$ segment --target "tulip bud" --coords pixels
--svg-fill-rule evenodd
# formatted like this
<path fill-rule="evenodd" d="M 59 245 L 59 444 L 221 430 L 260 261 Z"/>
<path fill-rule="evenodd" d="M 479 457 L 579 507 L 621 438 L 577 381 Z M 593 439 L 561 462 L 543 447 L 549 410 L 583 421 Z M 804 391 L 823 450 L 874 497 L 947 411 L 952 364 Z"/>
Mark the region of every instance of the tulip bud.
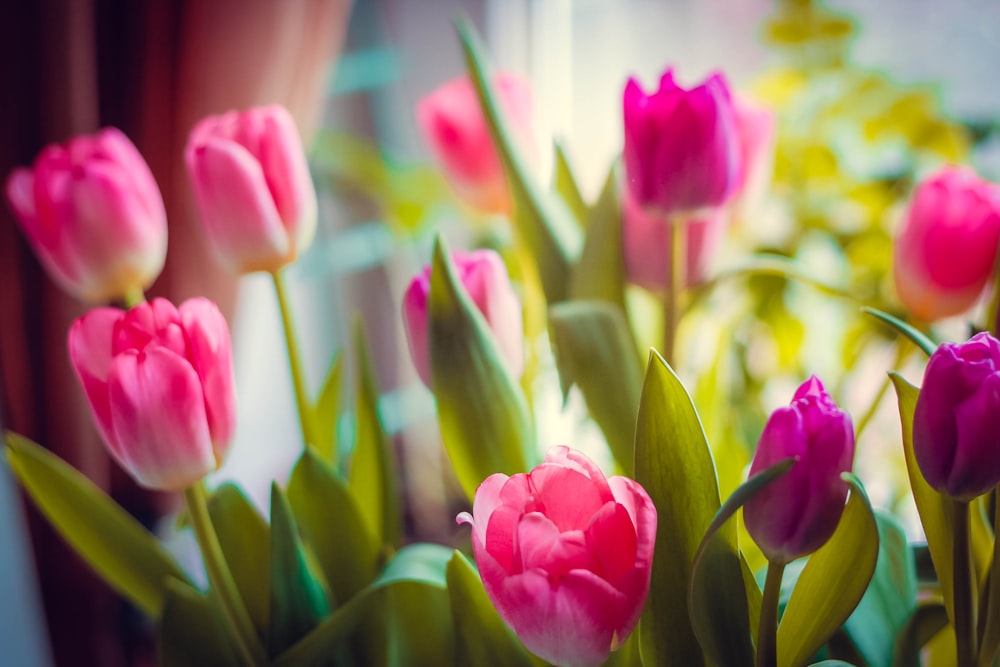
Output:
<path fill-rule="evenodd" d="M 648 96 L 635 79 L 630 79 L 624 93 L 624 143 L 623 156 L 628 187 L 640 207 L 658 209 L 662 215 L 723 204 L 737 188 L 742 169 L 735 113 L 727 85 L 721 74 L 715 74 L 704 83 L 688 91 L 675 84 L 672 70 L 668 70 L 662 77 L 658 91 Z"/>
<path fill-rule="evenodd" d="M 986 333 L 979 333 L 964 344 L 944 343 L 937 348 L 926 366 L 923 385 L 916 404 L 913 419 L 913 446 L 915 458 L 925 479 L 933 488 L 958 500 L 967 501 L 988 492 L 1000 483 L 1000 342 Z"/>
<path fill-rule="evenodd" d="M 991 274 L 1000 239 L 1000 190 L 994 185 L 979 178 L 970 169 L 962 167 L 945 167 L 917 186 L 895 240 L 894 259 L 894 281 L 900 300 L 910 313 L 921 319 L 929 321 L 960 314 L 970 308 L 980 296 Z"/>
<path fill-rule="evenodd" d="M 6 195 L 27 239 L 48 273 L 62 288 L 79 299 L 93 303 L 107 302 L 147 288 L 162 270 L 167 248 L 166 213 L 161 195 L 149 168 L 131 141 L 116 128 L 107 128 L 94 135 L 77 137 L 62 145 L 50 145 L 39 154 L 32 168 L 18 168 L 11 173 L 6 182 Z"/>
<path fill-rule="evenodd" d="M 469 78 L 464 76 L 444 84 L 418 102 L 416 113 L 418 125 L 437 162 L 441 165 L 452 186 L 461 198 L 475 208 L 488 213 L 509 213 L 511 205 L 503 168 L 474 88 Z M 517 136 L 527 149 L 531 143 L 531 98 L 530 89 L 526 81 L 512 74 L 505 73 L 497 75 L 495 88 L 499 101 L 507 115 Z"/>
<path fill-rule="evenodd" d="M 238 274 L 259 271 L 274 272 L 293 261 L 311 242 L 316 229 L 317 199 L 300 138 L 293 119 L 286 109 L 276 105 L 208 117 L 199 122 L 191 132 L 185 151 L 185 159 L 206 233 L 219 258 Z"/>
<path fill-rule="evenodd" d="M 453 252 L 452 256 L 459 278 L 472 300 L 486 320 L 496 339 L 500 352 L 513 376 L 520 376 L 524 367 L 521 305 L 511 286 L 506 269 L 500 256 L 492 250 L 481 249 L 468 252 Z M 428 265 L 411 282 L 403 298 L 402 314 L 412 359 L 421 379 L 428 388 L 432 387 L 429 353 L 428 328 L 428 313 L 432 266 Z"/>
<path fill-rule="evenodd" d="M 762 433 L 749 473 L 750 477 L 790 457 L 797 459 L 790 470 L 748 501 L 743 509 L 747 530 L 769 560 L 786 563 L 813 552 L 826 543 L 838 525 L 848 494 L 848 483 L 840 477 L 852 468 L 855 444 L 851 418 L 835 404 L 817 377 L 813 376 L 798 388 L 789 407 L 776 409 L 771 415 Z"/>
<path fill-rule="evenodd" d="M 557 666 L 603 665 L 611 650 L 625 641 L 637 624 L 648 594 L 657 520 L 656 508 L 643 488 L 633 480 L 618 475 L 607 480 L 599 468 L 583 454 L 562 446 L 550 451 L 545 461 L 527 474 L 492 474 L 476 490 L 472 515 L 461 513 L 457 522 L 471 524 L 474 556 L 486 591 L 499 614 L 532 653 Z"/>
<path fill-rule="evenodd" d="M 77 320 L 70 329 L 68 339 L 70 359 L 88 399 L 94 419 L 113 458 L 144 487 L 163 490 L 181 490 L 218 468 L 226 455 L 235 426 L 235 406 L 230 338 L 226 322 L 213 302 L 194 297 L 177 308 L 163 298 L 143 303 L 126 312 L 115 308 L 96 308 Z"/>

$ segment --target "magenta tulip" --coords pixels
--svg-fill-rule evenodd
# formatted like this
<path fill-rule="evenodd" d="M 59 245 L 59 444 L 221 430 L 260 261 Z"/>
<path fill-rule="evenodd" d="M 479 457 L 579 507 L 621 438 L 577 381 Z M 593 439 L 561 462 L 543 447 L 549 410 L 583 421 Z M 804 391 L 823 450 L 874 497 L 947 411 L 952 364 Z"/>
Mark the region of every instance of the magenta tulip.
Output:
<path fill-rule="evenodd" d="M 235 406 L 230 337 L 225 320 L 214 303 L 201 298 L 187 300 L 178 308 L 164 299 L 143 303 L 126 312 L 115 308 L 96 308 L 73 323 L 68 336 L 70 359 L 87 397 L 98 428 L 114 459 L 144 487 L 165 490 L 181 490 L 218 468 L 225 457 L 235 426 Z"/>
<path fill-rule="evenodd" d="M 524 367 L 521 305 L 512 288 L 506 269 L 500 256 L 492 250 L 481 249 L 468 252 L 453 252 L 452 257 L 459 279 L 493 332 L 501 354 L 512 374 L 520 377 Z M 404 296 L 402 308 L 403 321 L 413 362 L 421 379 L 428 388 L 432 388 L 428 334 L 428 315 L 431 274 L 431 268 L 429 264 L 424 270 L 413 278 Z"/>
<path fill-rule="evenodd" d="M 281 106 L 270 106 L 205 118 L 192 129 L 185 151 L 185 159 L 206 233 L 219 258 L 235 272 L 275 271 L 292 262 L 310 243 L 316 230 L 317 198 L 297 128 L 289 112 Z"/>
<path fill-rule="evenodd" d="M 623 155 L 627 184 L 632 196 L 641 207 L 654 209 L 664 215 L 721 205 L 736 191 L 742 173 L 741 154 L 735 114 L 727 84 L 721 74 L 714 74 L 705 83 L 686 91 L 675 83 L 672 70 L 668 70 L 661 79 L 659 89 L 651 95 L 646 94 L 635 79 L 630 79 L 624 93 L 624 144 Z"/>
<path fill-rule="evenodd" d="M 851 470 L 854 455 L 855 441 L 851 418 L 833 402 L 818 378 L 813 376 L 798 388 L 790 406 L 773 411 L 763 431 L 749 473 L 751 477 L 787 458 L 794 457 L 796 461 L 787 473 L 770 484 L 743 507 L 747 531 L 770 561 L 786 563 L 813 552 L 826 543 L 838 525 L 848 494 L 848 484 L 840 475 Z"/>
<path fill-rule="evenodd" d="M 463 76 L 446 83 L 419 101 L 416 112 L 418 125 L 435 159 L 442 167 L 452 186 L 462 199 L 476 209 L 489 213 L 509 213 L 511 205 L 502 165 L 472 83 L 467 77 Z M 500 73 L 495 80 L 495 90 L 501 105 L 524 148 L 531 151 L 531 94 L 527 81 L 510 73 Z"/>
<path fill-rule="evenodd" d="M 76 137 L 63 145 L 49 145 L 38 155 L 32 168 L 18 168 L 11 173 L 6 182 L 6 195 L 26 237 L 49 275 L 65 290 L 83 301 L 101 303 L 131 295 L 148 287 L 162 270 L 167 249 L 167 229 L 164 203 L 151 171 L 131 141 L 116 128 L 107 128 L 94 135 Z"/>
<path fill-rule="evenodd" d="M 462 512 L 457 521 L 471 524 L 474 556 L 487 594 L 501 616 L 531 652 L 556 666 L 594 666 L 603 664 L 612 649 L 624 642 L 638 623 L 648 593 L 657 521 L 656 509 L 644 489 L 634 480 L 618 476 L 607 478 L 589 458 L 564 446 L 552 449 L 544 462 L 525 475 L 492 474 L 477 488 L 472 515 Z"/>
<path fill-rule="evenodd" d="M 994 184 L 984 181 L 966 167 L 945 167 L 917 186 L 895 240 L 894 257 L 894 275 L 896 290 L 903 305 L 916 317 L 929 321 L 960 314 L 972 307 L 982 293 L 992 271 L 1000 237 L 1000 190 Z"/>
<path fill-rule="evenodd" d="M 946 343 L 939 346 L 928 362 L 913 418 L 913 448 L 918 465 L 928 484 L 940 492 L 965 502 L 989 492 L 1000 483 L 1000 341 L 985 333 L 979 333 L 964 344 Z"/>

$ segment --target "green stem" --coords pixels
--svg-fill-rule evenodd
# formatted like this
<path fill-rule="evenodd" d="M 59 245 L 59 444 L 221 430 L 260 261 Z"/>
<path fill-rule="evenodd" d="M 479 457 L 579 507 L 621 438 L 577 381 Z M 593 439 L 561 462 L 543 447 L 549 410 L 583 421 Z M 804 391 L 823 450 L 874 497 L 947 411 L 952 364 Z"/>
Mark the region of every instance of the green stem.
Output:
<path fill-rule="evenodd" d="M 757 656 L 757 667 L 776 667 L 777 661 L 777 648 L 778 608 L 783 573 L 786 563 L 769 560 L 766 576 L 758 629 Z"/>
<path fill-rule="evenodd" d="M 285 337 L 296 402 L 303 438 L 307 448 L 312 447 L 315 441 L 312 435 L 309 404 L 305 387 L 301 358 L 297 343 L 296 334 L 287 293 L 287 289 L 283 275 L 279 270 L 271 274 L 278 300 Z"/>
<path fill-rule="evenodd" d="M 129 310 L 138 305 L 146 301 L 143 290 L 137 287 L 127 291 L 122 297 L 122 300 L 127 310 Z"/>
<path fill-rule="evenodd" d="M 684 265 L 686 255 L 684 251 L 686 226 L 686 222 L 679 220 L 666 220 L 661 223 L 668 225 L 670 231 L 668 237 L 669 241 L 667 287 L 664 299 L 663 358 L 673 368 L 675 361 L 676 335 L 682 309 L 682 301 L 686 269 Z"/>
<path fill-rule="evenodd" d="M 993 553 L 986 604 L 986 610 L 979 649 L 979 667 L 987 667 L 993 664 L 997 649 L 1000 644 L 1000 539 L 994 539 Z M 1000 488 L 994 491 L 994 535 L 1000 535 Z"/>
<path fill-rule="evenodd" d="M 970 546 L 970 525 L 969 502 L 954 500 L 953 546 L 953 564 L 954 628 L 956 637 L 957 657 L 957 667 L 974 667 L 976 663 L 977 648 L 976 595 Z"/>
<path fill-rule="evenodd" d="M 217 596 L 233 642 L 245 665 L 266 665 L 267 658 L 256 634 L 251 618 L 237 589 L 225 559 L 207 508 L 206 492 L 202 482 L 197 482 L 184 490 L 184 497 L 198 543 L 201 551 L 210 585 L 210 593 Z"/>

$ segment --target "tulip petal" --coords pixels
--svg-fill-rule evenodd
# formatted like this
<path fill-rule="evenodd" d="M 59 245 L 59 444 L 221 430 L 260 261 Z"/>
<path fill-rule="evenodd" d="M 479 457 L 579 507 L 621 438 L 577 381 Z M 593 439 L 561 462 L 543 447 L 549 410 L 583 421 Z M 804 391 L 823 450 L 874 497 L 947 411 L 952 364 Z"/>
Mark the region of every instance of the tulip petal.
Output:
<path fill-rule="evenodd" d="M 304 248 L 311 242 L 316 230 L 317 204 L 315 191 L 296 125 L 289 112 L 283 107 L 275 105 L 267 108 L 262 120 L 259 157 L 265 178 L 279 215 L 293 240 L 294 248 Z"/>
<path fill-rule="evenodd" d="M 236 413 L 231 344 L 228 326 L 222 314 L 214 303 L 204 298 L 193 298 L 184 302 L 178 309 L 187 343 L 187 358 L 195 370 L 203 387 L 208 425 L 215 448 L 218 461 L 221 465 L 235 430 Z"/>
<path fill-rule="evenodd" d="M 528 511 L 542 511 L 562 531 L 581 529 L 587 526 L 591 517 L 598 511 L 611 496 L 609 489 L 606 494 L 583 473 L 575 469 L 555 464 L 543 463 L 528 474 L 532 491 L 532 500 L 527 507 Z"/>
<path fill-rule="evenodd" d="M 125 313 L 117 308 L 95 308 L 74 322 L 68 333 L 68 350 L 71 363 L 83 388 L 96 424 L 104 440 L 115 457 L 121 459 L 121 450 L 113 428 L 107 379 L 112 365 L 112 341 L 114 329 Z"/>
<path fill-rule="evenodd" d="M 958 404 L 955 410 L 955 419 L 957 426 L 957 445 L 946 487 L 950 496 L 966 500 L 987 493 L 996 486 L 1000 476 L 1000 456 L 996 453 L 1000 436 L 1000 374 L 992 373 L 985 378 L 970 397 Z"/>

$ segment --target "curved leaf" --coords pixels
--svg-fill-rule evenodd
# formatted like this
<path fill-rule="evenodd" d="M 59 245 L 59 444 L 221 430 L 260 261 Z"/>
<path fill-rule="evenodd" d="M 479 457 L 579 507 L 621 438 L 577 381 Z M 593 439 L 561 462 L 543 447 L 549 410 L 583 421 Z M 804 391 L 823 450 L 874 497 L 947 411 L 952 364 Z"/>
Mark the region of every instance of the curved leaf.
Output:
<path fill-rule="evenodd" d="M 218 613 L 218 607 L 192 587 L 173 578 L 167 584 L 162 614 L 157 629 L 158 664 L 164 667 L 188 667 L 197 666 L 240 667 L 242 663 L 228 639 L 229 635 L 226 625 Z"/>
<path fill-rule="evenodd" d="M 145 613 L 154 618 L 160 615 L 169 579 L 190 582 L 175 561 L 162 547 L 155 537 L 81 473 L 55 455 L 30 440 L 11 432 L 6 432 L 5 437 L 7 457 L 13 473 L 37 507 L 59 533 L 107 584 L 128 598 Z"/>
<path fill-rule="evenodd" d="M 938 346 L 927 336 L 914 327 L 889 314 L 874 308 L 868 307 L 862 307 L 862 312 L 866 313 L 887 324 L 912 342 L 925 353 L 928 357 L 932 355 Z"/>
<path fill-rule="evenodd" d="M 561 196 L 580 225 L 585 227 L 588 220 L 588 208 L 579 189 L 563 147 L 559 142 L 555 142 L 554 149 L 553 185 L 556 192 Z"/>
<path fill-rule="evenodd" d="M 262 634 L 267 630 L 269 619 L 269 561 L 270 527 L 236 484 L 225 483 L 213 491 L 208 503 L 208 510 L 224 556 L 230 568 L 233 578 L 256 629 Z"/>
<path fill-rule="evenodd" d="M 571 300 L 602 300 L 618 306 L 622 313 L 626 312 L 625 296 L 626 274 L 622 237 L 622 216 L 618 195 L 618 174 L 612 166 L 597 202 L 587 213 L 587 232 L 580 258 L 573 267 L 570 294 Z"/>
<path fill-rule="evenodd" d="M 336 435 L 336 424 L 340 407 L 343 384 L 344 354 L 337 354 L 332 363 L 311 413 L 312 423 L 312 432 L 315 440 L 313 446 L 323 459 L 329 462 L 332 466 L 336 467 L 338 459 L 338 445 Z"/>

